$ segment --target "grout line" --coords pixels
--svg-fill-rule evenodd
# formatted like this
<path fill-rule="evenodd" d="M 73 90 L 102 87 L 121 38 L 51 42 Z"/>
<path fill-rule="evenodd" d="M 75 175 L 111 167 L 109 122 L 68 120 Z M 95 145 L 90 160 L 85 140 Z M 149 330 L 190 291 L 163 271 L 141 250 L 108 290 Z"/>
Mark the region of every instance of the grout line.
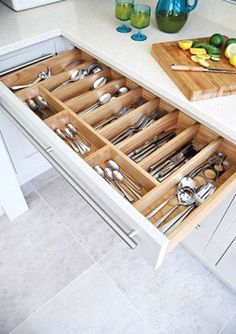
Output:
<path fill-rule="evenodd" d="M 32 183 L 33 182 L 29 181 L 34 190 L 36 190 L 36 191 L 40 189 L 40 188 L 44 186 L 51 181 L 52 181 L 61 175 L 59 174 L 60 175 L 56 175 L 46 180 L 45 179 L 45 183 L 44 181 L 40 186 L 36 188 Z"/>
<path fill-rule="evenodd" d="M 70 235 L 71 235 L 74 240 L 82 249 L 88 256 L 92 261 L 94 263 L 96 263 L 95 259 L 89 253 L 80 242 L 73 234 L 68 227 L 63 221 L 51 207 L 47 202 L 36 189 L 35 191 L 39 196 L 40 198 L 44 203 L 53 213 L 57 218 Z"/>
<path fill-rule="evenodd" d="M 117 285 L 113 280 L 103 269 L 99 264 L 98 262 L 96 265 L 98 269 L 100 269 L 103 274 L 104 274 L 114 287 L 115 289 L 119 291 L 119 292 L 125 299 L 128 303 L 135 311 L 138 315 L 144 322 L 146 324 L 147 324 L 151 331 L 150 334 L 156 334 L 156 333 L 150 324 L 142 315 L 139 311 L 131 301 L 123 292 Z"/>
<path fill-rule="evenodd" d="M 51 298 L 45 303 L 42 305 L 29 316 L 19 324 L 12 330 L 8 333 L 10 334 L 15 332 L 14 331 L 18 329 L 18 327 L 19 327 L 23 324 L 29 320 L 43 308 L 53 301 L 56 297 L 60 296 L 63 292 L 78 280 L 84 275 L 91 269 L 95 267 L 96 265 L 96 263 L 93 263 L 92 265 L 83 272 L 77 277 L 68 284 L 58 292 Z"/>
<path fill-rule="evenodd" d="M 234 312 L 232 316 L 232 317 L 229 318 L 229 319 L 226 323 L 220 330 L 218 333 L 219 334 L 223 333 L 224 330 L 224 328 L 225 330 L 228 325 L 236 315 L 236 312 Z"/>

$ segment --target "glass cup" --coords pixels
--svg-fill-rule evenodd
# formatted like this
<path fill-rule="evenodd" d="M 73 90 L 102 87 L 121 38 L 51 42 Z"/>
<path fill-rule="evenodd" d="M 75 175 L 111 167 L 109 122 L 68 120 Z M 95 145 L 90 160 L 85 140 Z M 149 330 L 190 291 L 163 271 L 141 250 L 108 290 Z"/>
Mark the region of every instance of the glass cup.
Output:
<path fill-rule="evenodd" d="M 123 22 L 126 21 L 130 20 L 132 8 L 133 6 L 134 0 L 116 0 L 115 14 L 116 18 Z M 124 23 L 115 29 L 121 33 L 127 33 L 131 31 L 131 27 L 128 26 Z"/>
<path fill-rule="evenodd" d="M 146 35 L 141 33 L 141 29 L 143 29 L 149 26 L 150 22 L 151 7 L 147 5 L 137 4 L 135 4 L 132 9 L 131 16 L 131 26 L 139 30 L 138 31 L 138 32 L 132 35 L 131 38 L 136 41 L 143 41 L 147 39 L 147 37 Z"/>

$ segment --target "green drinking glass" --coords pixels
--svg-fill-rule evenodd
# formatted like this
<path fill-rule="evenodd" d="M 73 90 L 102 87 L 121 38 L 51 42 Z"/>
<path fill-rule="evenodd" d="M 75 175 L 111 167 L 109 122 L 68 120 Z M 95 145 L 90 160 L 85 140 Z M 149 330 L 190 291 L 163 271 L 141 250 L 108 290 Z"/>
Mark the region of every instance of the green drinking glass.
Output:
<path fill-rule="evenodd" d="M 147 37 L 145 34 L 141 33 L 141 29 L 143 29 L 149 26 L 150 23 L 151 7 L 147 5 L 141 4 L 135 4 L 133 7 L 131 14 L 131 26 L 139 30 L 138 31 L 138 32 L 132 35 L 131 38 L 136 41 L 143 41 L 147 39 Z"/>
<path fill-rule="evenodd" d="M 130 20 L 132 8 L 133 6 L 134 0 L 116 0 L 115 15 L 116 18 L 123 22 Z M 125 23 L 116 28 L 116 30 L 121 33 L 127 33 L 131 31 L 131 27 L 126 25 Z"/>

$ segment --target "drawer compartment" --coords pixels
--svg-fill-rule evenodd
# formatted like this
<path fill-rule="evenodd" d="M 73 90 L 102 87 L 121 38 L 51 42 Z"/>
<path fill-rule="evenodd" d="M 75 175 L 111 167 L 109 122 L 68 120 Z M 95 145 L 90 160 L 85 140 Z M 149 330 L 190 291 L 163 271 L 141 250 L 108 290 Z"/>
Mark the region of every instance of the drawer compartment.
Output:
<path fill-rule="evenodd" d="M 143 256 L 155 267 L 160 265 L 166 253 L 183 240 L 190 231 L 211 213 L 218 204 L 236 188 L 236 146 L 221 138 L 215 133 L 130 80 L 78 49 L 74 49 L 16 72 L 3 77 L 0 84 L 1 104 L 10 118 L 46 157 L 103 217 L 110 225 L 132 248 L 136 247 Z M 188 206 L 181 205 L 177 207 L 176 195 L 178 183 L 196 168 L 209 160 L 214 155 L 223 159 L 209 165 L 206 174 L 204 169 L 193 177 L 197 185 L 194 190 L 194 197 L 203 181 L 216 189 L 204 201 L 192 202 L 195 204 L 186 216 L 166 230 L 162 227 L 178 215 L 183 214 Z M 178 152 L 193 140 L 197 152 L 189 159 L 184 159 L 181 165 L 160 182 L 150 172 L 150 167 L 168 156 L 174 151 Z M 56 133 L 56 128 L 65 131 L 69 122 L 78 130 L 76 139 L 90 145 L 90 150 L 85 155 L 74 150 L 70 140 L 61 139 Z M 174 133 L 173 135 L 139 161 L 132 159 L 131 153 L 162 134 Z M 32 99 L 39 95 L 44 98 L 53 112 L 45 117 L 34 112 L 22 102 Z M 73 69 L 82 70 L 95 63 L 101 65 L 101 70 L 73 83 L 69 83 L 58 89 L 57 87 L 69 79 Z M 28 88 L 20 90 L 14 94 L 7 87 L 34 81 L 40 71 L 47 71 L 49 66 L 52 71 L 52 76 Z M 135 126 L 141 118 L 148 119 L 148 126 L 133 132 L 115 145 L 112 139 L 119 134 Z M 92 82 L 104 76 L 108 80 L 102 87 L 91 90 Z M 159 226 L 155 226 L 155 222 L 176 206 L 176 209 Z M 171 196 L 171 200 L 150 218 L 148 214 Z M 106 93 L 111 94 L 112 99 L 103 105 L 96 102 Z M 111 169 L 111 180 L 99 172 L 104 172 L 106 167 Z M 132 109 L 121 116 L 116 116 L 122 108 Z M 82 112 L 95 103 L 96 109 Z M 120 169 L 121 177 L 114 166 L 114 161 Z M 119 89 L 125 87 L 126 91 L 122 95 Z M 128 195 L 124 196 L 120 186 Z M 216 171 L 216 167 L 223 170 Z M 105 126 L 100 127 L 104 122 Z"/>

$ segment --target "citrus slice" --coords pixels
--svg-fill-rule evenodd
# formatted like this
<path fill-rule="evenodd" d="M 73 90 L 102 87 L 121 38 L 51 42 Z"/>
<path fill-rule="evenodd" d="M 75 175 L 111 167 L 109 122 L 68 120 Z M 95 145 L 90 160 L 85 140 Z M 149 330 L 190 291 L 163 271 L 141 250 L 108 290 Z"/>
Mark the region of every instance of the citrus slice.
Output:
<path fill-rule="evenodd" d="M 228 45 L 225 51 L 225 57 L 229 59 L 234 56 L 236 55 L 236 43 L 231 43 L 233 44 Z"/>
<path fill-rule="evenodd" d="M 210 59 L 210 55 L 208 54 L 204 54 L 202 55 L 200 54 L 196 56 L 200 59 L 210 60 L 208 59 Z"/>
<path fill-rule="evenodd" d="M 210 58 L 211 60 L 216 61 L 220 61 L 221 59 L 221 58 L 214 55 L 211 55 Z"/>
<path fill-rule="evenodd" d="M 194 55 L 193 56 L 192 54 L 191 59 L 192 61 L 198 63 L 199 63 L 200 58 L 199 60 L 198 56 Z"/>
<path fill-rule="evenodd" d="M 178 46 L 183 50 L 187 50 L 191 48 L 193 43 L 193 41 L 189 40 L 183 40 L 185 41 L 180 41 L 178 42 Z"/>
<path fill-rule="evenodd" d="M 190 48 L 190 53 L 194 55 L 203 55 L 207 53 L 205 49 L 203 48 Z"/>
<path fill-rule="evenodd" d="M 209 67 L 209 63 L 205 60 L 203 59 L 199 59 L 199 64 L 204 67 Z"/>
<path fill-rule="evenodd" d="M 230 60 L 230 64 L 236 67 L 236 55 L 235 55 L 231 57 L 230 56 L 229 62 Z"/>

